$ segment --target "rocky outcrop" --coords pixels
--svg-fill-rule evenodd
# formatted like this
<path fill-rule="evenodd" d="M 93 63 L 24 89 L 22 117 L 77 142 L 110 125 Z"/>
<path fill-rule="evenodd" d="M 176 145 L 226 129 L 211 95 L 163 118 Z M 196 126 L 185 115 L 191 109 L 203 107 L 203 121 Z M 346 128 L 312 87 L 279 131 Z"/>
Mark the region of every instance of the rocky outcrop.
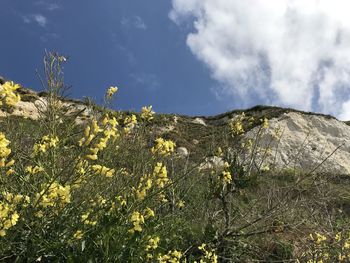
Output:
<path fill-rule="evenodd" d="M 317 167 L 317 172 L 350 175 L 350 126 L 345 122 L 340 121 L 331 116 L 275 107 L 257 106 L 245 111 L 247 115 L 256 119 L 268 118 L 270 127 L 264 133 L 259 143 L 263 147 L 269 146 L 272 150 L 264 156 L 263 168 L 269 167 L 280 169 L 292 169 L 310 171 Z M 227 126 L 231 119 L 244 111 L 237 110 L 227 113 L 211 117 L 194 117 L 171 115 L 168 123 L 164 123 L 155 130 L 161 136 L 165 135 L 174 137 L 176 142 L 176 136 L 181 137 L 183 143 L 178 145 L 185 146 L 178 149 L 179 156 L 188 157 L 195 154 L 195 150 L 212 142 L 203 140 L 204 137 L 210 137 L 210 131 L 217 130 Z M 37 93 L 28 89 L 20 88 L 18 91 L 22 98 L 10 114 L 13 116 L 19 116 L 35 120 L 39 118 L 41 111 L 45 111 L 47 103 L 47 93 Z M 79 101 L 63 99 L 60 102 L 62 107 L 66 109 L 68 115 L 78 113 L 77 123 L 81 123 L 92 116 L 92 108 Z M 201 166 L 201 169 L 207 169 L 224 165 L 221 158 L 209 157 Z M 256 126 L 244 134 L 248 138 L 254 138 L 260 127 Z M 280 129 L 282 136 L 278 139 L 274 138 L 276 129 Z M 0 118 L 9 114 L 0 108 Z M 0 77 L 0 86 L 6 79 Z"/>
<path fill-rule="evenodd" d="M 274 118 L 269 121 L 270 127 L 263 136 L 260 145 L 265 146 L 270 145 L 271 151 L 267 156 L 265 164 L 273 166 L 282 169 L 286 168 L 307 171 L 311 171 L 317 167 L 317 172 L 339 174 L 350 174 L 350 126 L 343 122 L 336 119 L 320 115 L 304 114 L 300 112 L 288 112 Z M 260 127 L 256 127 L 245 135 L 249 137 L 254 137 Z M 280 139 L 275 138 L 276 128 L 281 131 Z"/>
<path fill-rule="evenodd" d="M 21 100 L 13 108 L 10 112 L 4 110 L 0 108 L 0 117 L 4 117 L 9 115 L 14 116 L 22 117 L 31 119 L 36 120 L 40 117 L 41 112 L 45 111 L 47 106 L 47 95 L 45 92 L 37 93 L 29 89 L 21 87 L 16 91 L 20 94 Z M 60 105 L 65 111 L 69 115 L 73 114 L 78 113 L 76 120 L 77 123 L 80 123 L 92 116 L 92 109 L 86 105 L 79 101 L 60 99 Z M 0 77 L 0 87 L 5 82 L 4 78 Z"/>

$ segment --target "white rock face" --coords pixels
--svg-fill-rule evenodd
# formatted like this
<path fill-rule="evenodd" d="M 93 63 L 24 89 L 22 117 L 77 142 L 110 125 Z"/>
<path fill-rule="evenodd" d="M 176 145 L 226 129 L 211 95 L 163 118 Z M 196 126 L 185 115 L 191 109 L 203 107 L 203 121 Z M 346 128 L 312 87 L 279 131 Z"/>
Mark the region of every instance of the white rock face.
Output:
<path fill-rule="evenodd" d="M 10 114 L 12 116 L 17 116 L 31 119 L 36 120 L 40 117 L 40 112 L 46 111 L 47 103 L 47 99 L 44 97 L 37 97 L 37 99 L 32 101 L 20 101 L 14 106 L 13 110 Z M 88 108 L 84 105 L 73 102 L 67 101 L 61 101 L 60 103 L 62 107 L 66 110 L 67 115 L 73 114 L 75 112 L 80 112 L 79 116 L 75 119 L 77 123 L 81 123 L 92 116 L 92 109 Z M 0 109 L 0 117 L 4 117 L 9 114 Z"/>
<path fill-rule="evenodd" d="M 215 156 L 211 157 L 206 158 L 205 162 L 201 163 L 201 166 L 200 164 L 199 169 L 203 170 L 210 169 L 219 169 L 224 167 L 224 162 L 222 158 Z"/>
<path fill-rule="evenodd" d="M 192 123 L 197 124 L 204 125 L 202 126 L 207 126 L 206 122 L 201 118 L 195 118 L 192 122 Z"/>
<path fill-rule="evenodd" d="M 188 148 L 182 147 L 178 147 L 176 151 L 178 155 L 184 158 L 188 156 L 189 154 L 188 150 L 186 149 Z"/>
<path fill-rule="evenodd" d="M 282 133 L 279 143 L 275 138 L 270 145 L 272 149 L 266 163 L 274 163 L 277 168 L 293 168 L 305 171 L 310 171 L 320 164 L 323 160 L 328 159 L 315 171 L 339 174 L 350 174 L 350 127 L 344 123 L 335 119 L 325 117 L 316 115 L 310 115 L 294 112 L 290 112 L 269 121 L 270 127 L 263 136 L 262 141 L 262 145 L 266 145 L 270 143 L 275 129 L 279 127 Z M 245 136 L 253 137 L 256 134 L 258 127 L 256 127 Z M 333 150 L 337 151 L 332 155 Z"/>

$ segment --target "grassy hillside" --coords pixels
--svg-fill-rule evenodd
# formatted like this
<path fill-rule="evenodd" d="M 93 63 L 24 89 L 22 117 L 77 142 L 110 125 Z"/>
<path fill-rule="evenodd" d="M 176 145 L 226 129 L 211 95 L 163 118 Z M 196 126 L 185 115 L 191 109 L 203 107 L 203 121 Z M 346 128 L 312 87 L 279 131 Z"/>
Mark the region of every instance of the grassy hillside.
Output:
<path fill-rule="evenodd" d="M 194 118 L 162 114 L 154 114 L 150 108 L 144 108 L 141 113 L 115 112 L 104 106 L 95 106 L 91 118 L 83 123 L 76 123 L 74 114 L 67 115 L 61 105 L 59 96 L 63 85 L 60 68 L 62 62 L 57 54 L 50 54 L 46 57 L 47 81 L 47 107 L 38 120 L 33 120 L 9 115 L 0 120 L 0 261 L 21 262 L 221 262 L 350 262 L 350 177 L 326 174 L 319 170 L 308 172 L 290 169 L 274 170 L 258 164 L 270 147 L 259 144 L 259 139 L 268 128 L 268 119 L 280 112 L 277 108 L 258 108 L 247 111 L 244 116 L 241 111 L 229 113 L 224 116 L 205 118 L 206 126 L 193 122 Z M 18 95 L 16 86 L 8 81 L 0 92 L 1 106 L 9 112 Z M 253 139 L 241 136 L 253 127 L 259 127 Z M 115 90 L 109 89 L 106 95 L 106 105 L 112 102 Z M 178 153 L 179 147 L 185 147 L 190 155 Z M 280 134 L 276 131 L 276 141 Z"/>

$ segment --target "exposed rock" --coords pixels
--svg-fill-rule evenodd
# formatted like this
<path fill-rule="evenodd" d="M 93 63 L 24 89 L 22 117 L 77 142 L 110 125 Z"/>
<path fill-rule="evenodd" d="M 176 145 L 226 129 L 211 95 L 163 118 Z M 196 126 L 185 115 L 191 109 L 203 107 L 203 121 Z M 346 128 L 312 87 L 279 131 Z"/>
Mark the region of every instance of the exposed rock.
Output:
<path fill-rule="evenodd" d="M 319 115 L 310 115 L 294 112 L 290 112 L 282 115 L 269 121 L 270 127 L 263 136 L 261 144 L 266 146 L 270 143 L 272 151 L 269 155 L 265 163 L 270 163 L 278 168 L 293 168 L 305 171 L 310 171 L 327 159 L 316 171 L 321 172 L 337 174 L 350 174 L 350 127 L 344 123 L 334 118 L 329 118 Z M 282 132 L 280 142 L 272 137 L 278 127 Z M 253 138 L 256 133 L 258 126 L 245 135 Z"/>
<path fill-rule="evenodd" d="M 182 147 L 178 147 L 176 151 L 179 156 L 184 158 L 188 156 L 189 154 L 188 150 L 186 149 L 188 148 Z"/>
<path fill-rule="evenodd" d="M 162 134 L 170 132 L 174 130 L 175 128 L 176 127 L 172 125 L 168 125 L 164 127 L 160 127 L 158 131 L 158 133 Z"/>
<path fill-rule="evenodd" d="M 219 169 L 223 167 L 224 167 L 224 162 L 222 158 L 215 156 L 211 157 L 206 158 L 205 162 L 202 163 L 199 167 L 199 169 L 203 170 L 206 169 Z"/>
<path fill-rule="evenodd" d="M 10 113 L 4 111 L 0 109 L 0 117 L 4 117 L 9 115 L 13 116 L 17 116 L 31 119 L 36 120 L 40 117 L 40 112 L 46 111 L 47 103 L 47 98 L 39 96 L 37 93 L 29 89 L 19 88 L 18 92 L 21 96 L 21 100 L 15 105 Z M 60 100 L 60 105 L 64 110 L 68 116 L 70 115 L 79 113 L 76 119 L 76 123 L 81 123 L 92 116 L 92 109 L 81 103 L 75 101 L 65 100 Z"/>
<path fill-rule="evenodd" d="M 197 124 L 198 124 L 202 125 L 207 126 L 206 122 L 201 118 L 195 118 L 192 122 L 192 123 Z"/>
<path fill-rule="evenodd" d="M 196 145 L 200 142 L 196 139 L 193 139 L 192 142 L 195 146 Z"/>

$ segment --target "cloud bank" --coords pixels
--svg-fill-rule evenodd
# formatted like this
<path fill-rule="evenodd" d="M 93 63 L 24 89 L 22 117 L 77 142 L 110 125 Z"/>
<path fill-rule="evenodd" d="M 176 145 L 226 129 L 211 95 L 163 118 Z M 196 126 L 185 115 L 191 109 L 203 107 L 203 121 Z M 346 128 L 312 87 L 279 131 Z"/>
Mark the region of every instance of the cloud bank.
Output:
<path fill-rule="evenodd" d="M 214 92 L 226 97 L 230 96 L 236 105 L 238 101 L 244 101 L 240 106 L 245 106 L 260 103 L 294 107 L 303 110 L 319 111 L 332 114 L 341 119 L 350 119 L 350 17 L 348 13 L 350 9 L 350 2 L 346 0 L 243 0 L 172 0 L 173 9 L 170 14 L 170 18 L 179 25 L 183 23 L 193 23 L 194 30 L 187 37 L 187 44 L 195 56 L 209 67 L 213 78 L 221 83 L 220 89 Z"/>

